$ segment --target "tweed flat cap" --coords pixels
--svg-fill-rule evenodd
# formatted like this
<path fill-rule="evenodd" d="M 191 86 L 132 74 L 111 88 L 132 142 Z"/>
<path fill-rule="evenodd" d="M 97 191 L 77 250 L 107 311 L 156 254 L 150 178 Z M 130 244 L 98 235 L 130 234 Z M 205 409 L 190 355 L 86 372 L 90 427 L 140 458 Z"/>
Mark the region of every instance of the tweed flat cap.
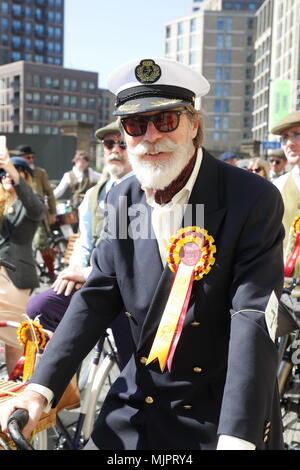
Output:
<path fill-rule="evenodd" d="M 95 133 L 95 137 L 100 140 L 103 140 L 106 135 L 112 133 L 118 132 L 121 133 L 121 130 L 118 124 L 118 120 L 115 121 L 103 127 L 96 130 Z"/>

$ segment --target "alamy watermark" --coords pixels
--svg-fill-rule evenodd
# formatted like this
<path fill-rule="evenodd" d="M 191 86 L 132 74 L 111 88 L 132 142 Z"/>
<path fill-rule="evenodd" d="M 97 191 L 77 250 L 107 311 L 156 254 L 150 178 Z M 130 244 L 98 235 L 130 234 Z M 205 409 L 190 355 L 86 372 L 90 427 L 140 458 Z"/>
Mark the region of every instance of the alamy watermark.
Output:
<path fill-rule="evenodd" d="M 133 240 L 142 239 L 144 240 L 157 238 L 157 233 L 163 234 L 168 233 L 172 235 L 176 233 L 179 228 L 184 227 L 196 226 L 204 229 L 204 204 L 198 204 L 173 205 L 171 211 L 164 208 L 161 209 L 158 216 L 156 217 L 155 209 L 153 209 L 147 204 L 133 204 L 129 205 L 127 196 L 119 196 L 118 207 L 107 203 L 105 213 L 105 228 L 101 235 L 101 239 L 125 239 L 129 238 Z M 153 225 L 152 220 L 156 220 Z"/>

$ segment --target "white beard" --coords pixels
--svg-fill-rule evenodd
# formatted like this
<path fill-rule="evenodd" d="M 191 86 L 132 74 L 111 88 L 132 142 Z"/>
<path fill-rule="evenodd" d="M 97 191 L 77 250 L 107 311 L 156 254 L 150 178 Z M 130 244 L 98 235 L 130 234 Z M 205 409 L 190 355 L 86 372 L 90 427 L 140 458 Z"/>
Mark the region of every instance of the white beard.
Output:
<path fill-rule="evenodd" d="M 133 148 L 127 147 L 128 156 L 134 172 L 143 187 L 156 190 L 165 188 L 177 178 L 193 156 L 195 149 L 191 138 L 188 142 L 181 144 L 177 144 L 168 138 L 167 137 L 154 144 L 152 144 L 147 141 L 139 144 Z M 151 161 L 143 159 L 143 156 L 149 152 L 171 152 L 169 158 L 160 159 L 159 156 L 156 161 L 154 156 Z"/>
<path fill-rule="evenodd" d="M 121 175 L 125 170 L 125 165 L 126 163 L 122 157 L 121 157 L 117 154 L 110 154 L 110 156 L 106 164 L 106 168 L 108 172 L 111 176 L 117 177 Z M 110 161 L 114 159 L 117 159 L 120 163 L 121 164 L 117 164 L 113 162 L 111 164 Z"/>

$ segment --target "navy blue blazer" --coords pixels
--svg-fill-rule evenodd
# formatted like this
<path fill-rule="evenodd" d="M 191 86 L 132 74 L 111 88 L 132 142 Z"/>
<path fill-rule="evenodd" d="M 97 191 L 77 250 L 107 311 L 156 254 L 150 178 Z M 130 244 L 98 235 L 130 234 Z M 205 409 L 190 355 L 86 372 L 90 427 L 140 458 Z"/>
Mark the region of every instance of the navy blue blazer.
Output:
<path fill-rule="evenodd" d="M 92 272 L 84 287 L 74 295 L 69 307 L 31 381 L 48 387 L 55 392 L 55 404 L 83 358 L 123 307 L 132 314 L 129 320 L 135 345 L 135 353 L 111 389 L 104 403 L 92 437 L 100 449 L 112 450 L 151 449 L 179 450 L 216 449 L 218 434 L 235 436 L 253 443 L 260 449 L 281 449 L 283 445 L 280 413 L 276 379 L 277 363 L 277 350 L 268 332 L 264 313 L 272 291 L 280 296 L 283 280 L 282 241 L 284 233 L 281 222 L 283 211 L 282 197 L 276 187 L 262 178 L 217 160 L 204 151 L 202 164 L 189 201 L 195 209 L 196 204 L 204 204 L 204 228 L 214 237 L 217 250 L 216 261 L 209 274 L 194 283 L 184 326 L 174 357 L 171 373 L 166 370 L 162 373 L 156 363 L 145 365 L 170 291 L 173 275 L 168 266 L 162 267 L 156 238 L 141 239 L 103 237 L 94 254 Z M 141 224 L 151 230 L 151 207 L 147 205 L 144 193 L 135 177 L 131 177 L 109 192 L 108 202 L 117 208 L 116 220 L 125 219 L 128 226 L 140 218 Z M 126 206 L 135 205 L 135 210 L 128 215 Z"/>

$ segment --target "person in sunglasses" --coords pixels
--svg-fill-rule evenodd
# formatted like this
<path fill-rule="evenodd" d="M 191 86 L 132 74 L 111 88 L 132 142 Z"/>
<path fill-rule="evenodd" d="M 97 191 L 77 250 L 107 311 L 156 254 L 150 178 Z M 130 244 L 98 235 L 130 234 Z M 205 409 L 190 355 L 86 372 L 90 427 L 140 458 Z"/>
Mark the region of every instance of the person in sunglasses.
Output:
<path fill-rule="evenodd" d="M 280 191 L 284 202 L 284 210 L 283 223 L 285 230 L 285 236 L 283 244 L 284 254 L 284 259 L 286 262 L 292 249 L 293 241 L 293 230 L 292 225 L 294 220 L 300 213 L 300 110 L 288 114 L 271 129 L 271 133 L 280 137 L 281 146 L 286 156 L 288 164 L 291 166 L 291 170 L 274 181 L 274 183 Z"/>
<path fill-rule="evenodd" d="M 0 320 L 22 322 L 25 307 L 30 295 L 31 290 L 39 285 L 32 249 L 32 241 L 36 230 L 44 214 L 44 205 L 40 197 L 34 193 L 32 188 L 33 180 L 33 172 L 27 162 L 22 158 L 14 156 L 10 159 L 8 151 L 0 155 L 0 258 L 15 266 L 15 270 L 7 269 L 1 265 L 0 270 Z M 22 354 L 22 349 L 17 339 L 16 332 L 9 328 L 0 328 L 0 340 L 5 343 L 6 362 L 8 373 L 11 372 L 17 361 Z"/>
<path fill-rule="evenodd" d="M 286 173 L 287 159 L 283 149 L 279 148 L 281 149 L 269 149 L 267 153 L 268 161 L 268 162 L 270 166 L 269 177 L 271 182 L 273 182 L 278 178 Z"/>
<path fill-rule="evenodd" d="M 68 267 L 60 273 L 51 288 L 31 297 L 26 307 L 26 314 L 34 320 L 37 316 L 44 328 L 54 332 L 59 324 L 70 302 L 73 295 L 84 283 L 92 269 L 90 264 L 92 251 L 98 245 L 103 224 L 105 199 L 110 189 L 132 175 L 131 167 L 128 161 L 125 143 L 121 135 L 117 120 L 97 130 L 95 134 L 96 138 L 102 143 L 104 152 L 104 172 L 97 184 L 87 191 L 82 202 L 79 207 L 79 237 L 75 243 Z M 127 362 L 132 352 L 129 328 L 124 315 L 113 322 L 112 329 L 119 356 L 120 367 L 123 368 Z"/>
<path fill-rule="evenodd" d="M 25 431 L 28 435 L 45 406 L 55 405 L 82 359 L 108 325 L 124 307 L 131 326 L 135 352 L 107 395 L 86 449 L 117 450 L 184 451 L 235 449 L 283 449 L 280 409 L 276 380 L 278 357 L 274 342 L 277 332 L 277 300 L 281 294 L 283 279 L 282 247 L 283 229 L 281 222 L 283 210 L 282 198 L 276 187 L 264 179 L 214 158 L 205 150 L 203 120 L 196 101 L 208 93 L 210 85 L 204 76 L 184 64 L 163 58 L 145 58 L 131 61 L 114 70 L 108 80 L 108 87 L 116 96 L 115 115 L 119 117 L 134 175 L 109 192 L 107 199 L 108 216 L 106 225 L 93 256 L 93 269 L 85 284 L 73 297 L 69 307 L 34 374 L 27 390 L 0 413 L 2 429 L 6 429 L 7 417 L 15 405 L 28 409 L 32 421 Z"/>
<path fill-rule="evenodd" d="M 256 157 L 249 159 L 248 163 L 247 168 L 248 171 L 256 174 L 268 180 L 269 180 L 269 167 L 268 162 L 259 158 L 260 157 Z"/>

